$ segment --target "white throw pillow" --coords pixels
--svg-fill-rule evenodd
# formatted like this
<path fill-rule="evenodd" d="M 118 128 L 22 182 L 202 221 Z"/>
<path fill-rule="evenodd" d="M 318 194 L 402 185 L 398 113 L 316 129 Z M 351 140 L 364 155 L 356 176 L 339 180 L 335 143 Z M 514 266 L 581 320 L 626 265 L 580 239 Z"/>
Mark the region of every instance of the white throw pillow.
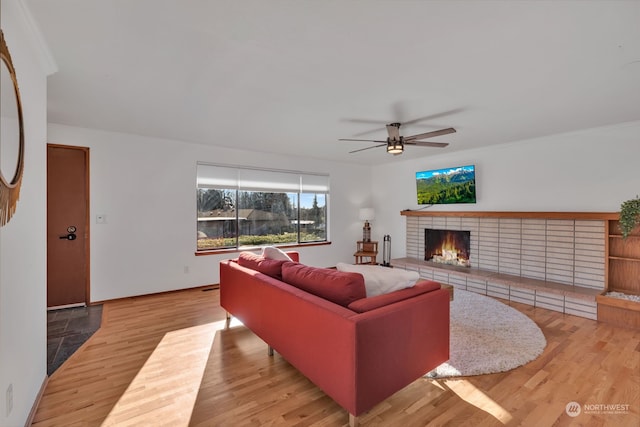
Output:
<path fill-rule="evenodd" d="M 262 253 L 262 257 L 268 259 L 279 260 L 292 261 L 292 259 L 283 251 L 275 247 L 271 246 L 263 247 Z"/>
<path fill-rule="evenodd" d="M 336 267 L 338 271 L 361 273 L 364 279 L 367 297 L 375 296 L 414 286 L 419 279 L 419 274 L 414 271 L 409 271 L 397 268 L 392 268 L 373 265 L 357 265 L 342 263 L 338 263 Z"/>

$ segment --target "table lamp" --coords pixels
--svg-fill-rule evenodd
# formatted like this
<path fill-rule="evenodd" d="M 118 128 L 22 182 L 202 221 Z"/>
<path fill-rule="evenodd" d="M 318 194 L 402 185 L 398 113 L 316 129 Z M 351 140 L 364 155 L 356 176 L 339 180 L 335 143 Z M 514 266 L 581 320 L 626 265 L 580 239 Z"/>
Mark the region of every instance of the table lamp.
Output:
<path fill-rule="evenodd" d="M 369 221 L 375 218 L 374 208 L 360 208 L 359 215 L 360 219 L 365 221 L 363 228 L 363 242 L 371 242 L 371 230 Z"/>

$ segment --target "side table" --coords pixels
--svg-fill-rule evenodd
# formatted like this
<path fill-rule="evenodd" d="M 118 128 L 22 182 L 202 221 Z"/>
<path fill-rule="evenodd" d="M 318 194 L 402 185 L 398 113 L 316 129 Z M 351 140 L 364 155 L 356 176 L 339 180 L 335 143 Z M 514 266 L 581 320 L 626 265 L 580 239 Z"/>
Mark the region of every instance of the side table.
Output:
<path fill-rule="evenodd" d="M 355 264 L 370 264 L 377 265 L 378 242 L 376 241 L 357 241 L 357 249 L 354 254 L 355 260 Z"/>

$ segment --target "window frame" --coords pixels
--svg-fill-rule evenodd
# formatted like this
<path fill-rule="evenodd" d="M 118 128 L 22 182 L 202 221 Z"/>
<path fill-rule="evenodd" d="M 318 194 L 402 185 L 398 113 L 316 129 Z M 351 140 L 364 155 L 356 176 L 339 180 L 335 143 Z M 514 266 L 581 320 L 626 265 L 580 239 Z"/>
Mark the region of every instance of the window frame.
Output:
<path fill-rule="evenodd" d="M 330 175 L 326 173 L 305 172 L 301 171 L 264 168 L 246 166 L 197 162 L 196 173 L 196 255 L 235 252 L 254 249 L 266 246 L 275 246 L 283 248 L 324 245 L 330 244 L 330 225 L 329 214 L 330 192 Z M 295 223 L 296 242 L 274 243 L 251 245 L 242 245 L 240 241 L 243 235 L 239 212 L 243 208 L 239 207 L 240 193 L 259 192 L 267 194 L 285 194 L 291 200 L 290 194 L 295 194 L 295 205 L 293 209 L 296 218 L 287 218 Z M 201 215 L 200 194 L 202 189 L 215 189 L 234 193 L 233 207 L 235 219 L 228 219 L 223 221 L 231 221 L 235 228 L 235 246 L 224 246 L 205 248 L 200 248 L 198 243 L 199 237 L 200 223 L 205 220 Z M 322 194 L 324 198 L 323 214 L 324 224 L 324 239 L 302 241 L 301 218 L 302 209 L 307 208 L 302 205 L 304 196 L 315 199 Z"/>

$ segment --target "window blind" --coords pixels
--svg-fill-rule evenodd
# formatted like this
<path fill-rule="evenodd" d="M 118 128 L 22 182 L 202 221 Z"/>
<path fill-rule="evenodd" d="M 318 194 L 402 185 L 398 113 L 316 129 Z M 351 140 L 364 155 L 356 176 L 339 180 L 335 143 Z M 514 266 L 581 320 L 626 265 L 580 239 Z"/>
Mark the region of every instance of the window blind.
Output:
<path fill-rule="evenodd" d="M 324 174 L 315 174 L 290 171 L 236 167 L 197 163 L 197 187 L 202 188 L 231 189 L 238 189 L 248 191 L 306 192 L 329 192 L 329 176 Z"/>

